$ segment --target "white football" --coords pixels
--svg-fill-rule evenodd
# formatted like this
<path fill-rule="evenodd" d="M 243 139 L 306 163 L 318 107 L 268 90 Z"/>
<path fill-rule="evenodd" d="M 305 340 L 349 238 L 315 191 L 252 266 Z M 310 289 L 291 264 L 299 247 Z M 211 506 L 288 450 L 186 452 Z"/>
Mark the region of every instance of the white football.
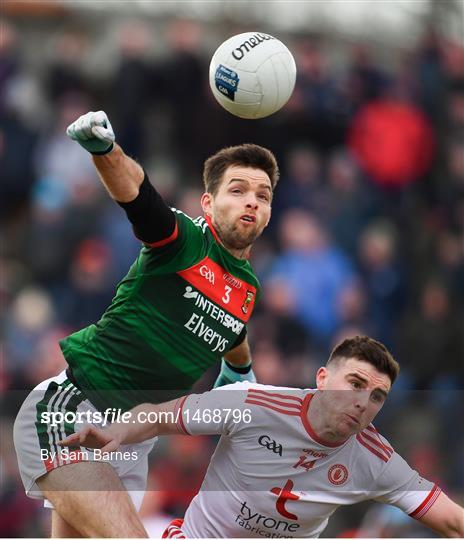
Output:
<path fill-rule="evenodd" d="M 229 112 L 241 118 L 252 119 L 262 118 L 270 115 L 281 109 L 291 96 L 294 88 L 296 77 L 296 67 L 294 59 L 288 48 L 279 40 L 267 34 L 258 32 L 247 32 L 232 37 L 220 45 L 214 54 L 210 63 L 209 76 L 210 87 L 217 101 Z"/>

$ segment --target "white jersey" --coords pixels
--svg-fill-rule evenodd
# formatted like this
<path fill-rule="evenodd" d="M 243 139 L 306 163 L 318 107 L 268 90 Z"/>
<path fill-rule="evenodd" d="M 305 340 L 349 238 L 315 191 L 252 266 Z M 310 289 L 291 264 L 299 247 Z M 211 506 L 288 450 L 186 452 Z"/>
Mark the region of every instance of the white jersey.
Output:
<path fill-rule="evenodd" d="M 341 505 L 349 505 L 370 499 L 395 505 L 411 516 L 418 518 L 426 513 L 440 493 L 439 487 L 420 477 L 391 447 L 372 425 L 356 436 L 351 437 L 340 445 L 328 444 L 317 437 L 308 421 L 308 409 L 315 391 L 270 386 L 244 382 L 216 389 L 199 395 L 193 394 L 179 401 L 178 427 L 188 435 L 222 434 L 208 469 L 200 491 L 192 501 L 186 513 L 182 530 L 187 537 L 262 537 L 269 538 L 318 537 L 325 527 L 331 514 Z"/>

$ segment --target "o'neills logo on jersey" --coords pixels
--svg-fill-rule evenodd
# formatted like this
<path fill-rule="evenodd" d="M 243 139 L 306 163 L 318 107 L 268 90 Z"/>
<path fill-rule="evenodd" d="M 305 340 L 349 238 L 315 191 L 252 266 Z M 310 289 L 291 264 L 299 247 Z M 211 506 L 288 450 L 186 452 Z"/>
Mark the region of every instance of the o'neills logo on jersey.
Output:
<path fill-rule="evenodd" d="M 276 39 L 271 36 L 266 34 L 258 33 L 241 43 L 239 47 L 235 48 L 232 52 L 232 55 L 235 59 L 240 60 L 252 49 L 259 45 L 265 41 Z"/>
<path fill-rule="evenodd" d="M 237 289 L 241 289 L 242 287 L 242 281 L 227 273 L 223 273 L 223 279 L 224 279 L 226 283 Z"/>
<path fill-rule="evenodd" d="M 254 510 L 249 502 L 245 501 L 241 504 L 240 513 L 235 517 L 235 522 L 248 533 L 242 536 L 250 536 L 254 534 L 260 536 L 270 538 L 284 538 L 288 537 L 288 533 L 295 533 L 301 526 L 297 523 L 291 523 L 285 520 L 264 515 Z"/>
<path fill-rule="evenodd" d="M 293 465 L 293 469 L 294 468 L 302 467 L 308 471 L 312 469 L 315 465 L 318 460 L 328 456 L 326 452 L 315 451 L 311 449 L 303 449 L 302 452 L 303 452 L 299 457 L 298 461 Z"/>

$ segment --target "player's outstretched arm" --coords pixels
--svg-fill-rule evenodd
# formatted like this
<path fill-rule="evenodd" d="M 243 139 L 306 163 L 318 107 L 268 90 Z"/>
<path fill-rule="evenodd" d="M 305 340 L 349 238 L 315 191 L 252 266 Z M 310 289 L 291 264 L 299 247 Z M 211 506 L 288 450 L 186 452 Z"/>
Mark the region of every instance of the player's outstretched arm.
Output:
<path fill-rule="evenodd" d="M 115 135 L 109 119 L 104 111 L 91 111 L 80 117 L 68 127 L 66 132 L 69 137 L 77 142 L 86 150 L 92 154 L 94 163 L 102 181 L 112 198 L 119 202 L 129 202 L 135 199 L 139 192 L 139 188 L 144 178 L 144 173 L 141 167 L 132 159 L 124 154 L 123 150 L 115 143 Z"/>
<path fill-rule="evenodd" d="M 140 165 L 124 153 L 121 147 L 116 144 L 115 137 L 110 121 L 104 111 L 86 113 L 70 125 L 67 129 L 67 135 L 92 154 L 94 164 L 104 185 L 112 198 L 124 209 L 134 229 L 135 235 L 149 247 L 158 247 L 177 239 L 177 228 L 175 215 L 149 181 Z"/>
<path fill-rule="evenodd" d="M 109 153 L 102 155 L 93 155 L 92 158 L 101 180 L 111 197 L 116 201 L 122 203 L 127 203 L 132 201 L 138 196 L 140 186 L 144 179 L 144 172 L 141 166 L 131 158 L 125 154 L 120 146 L 114 143 L 112 149 Z"/>
<path fill-rule="evenodd" d="M 446 494 L 442 492 L 432 506 L 423 517 L 419 518 L 419 521 L 436 532 L 444 537 L 451 538 L 464 538 L 464 509 L 450 499 Z"/>
<path fill-rule="evenodd" d="M 160 404 L 142 404 L 125 413 L 125 420 L 111 424 L 108 428 L 104 429 L 93 426 L 87 426 L 80 431 L 73 434 L 60 441 L 58 445 L 67 447 L 82 446 L 89 448 L 101 448 L 103 452 L 109 452 L 116 451 L 121 445 L 141 442 L 159 435 L 177 434 L 182 433 L 177 424 L 177 406 L 183 398 Z"/>

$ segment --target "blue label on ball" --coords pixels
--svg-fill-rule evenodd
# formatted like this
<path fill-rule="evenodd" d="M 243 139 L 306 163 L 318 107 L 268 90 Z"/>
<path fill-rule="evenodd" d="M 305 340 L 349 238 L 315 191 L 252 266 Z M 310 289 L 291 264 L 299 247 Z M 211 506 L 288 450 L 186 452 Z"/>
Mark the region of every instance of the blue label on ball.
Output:
<path fill-rule="evenodd" d="M 215 78 L 215 85 L 219 92 L 220 92 L 231 100 L 234 101 L 239 82 L 239 78 L 237 73 L 220 64 L 216 69 Z"/>

